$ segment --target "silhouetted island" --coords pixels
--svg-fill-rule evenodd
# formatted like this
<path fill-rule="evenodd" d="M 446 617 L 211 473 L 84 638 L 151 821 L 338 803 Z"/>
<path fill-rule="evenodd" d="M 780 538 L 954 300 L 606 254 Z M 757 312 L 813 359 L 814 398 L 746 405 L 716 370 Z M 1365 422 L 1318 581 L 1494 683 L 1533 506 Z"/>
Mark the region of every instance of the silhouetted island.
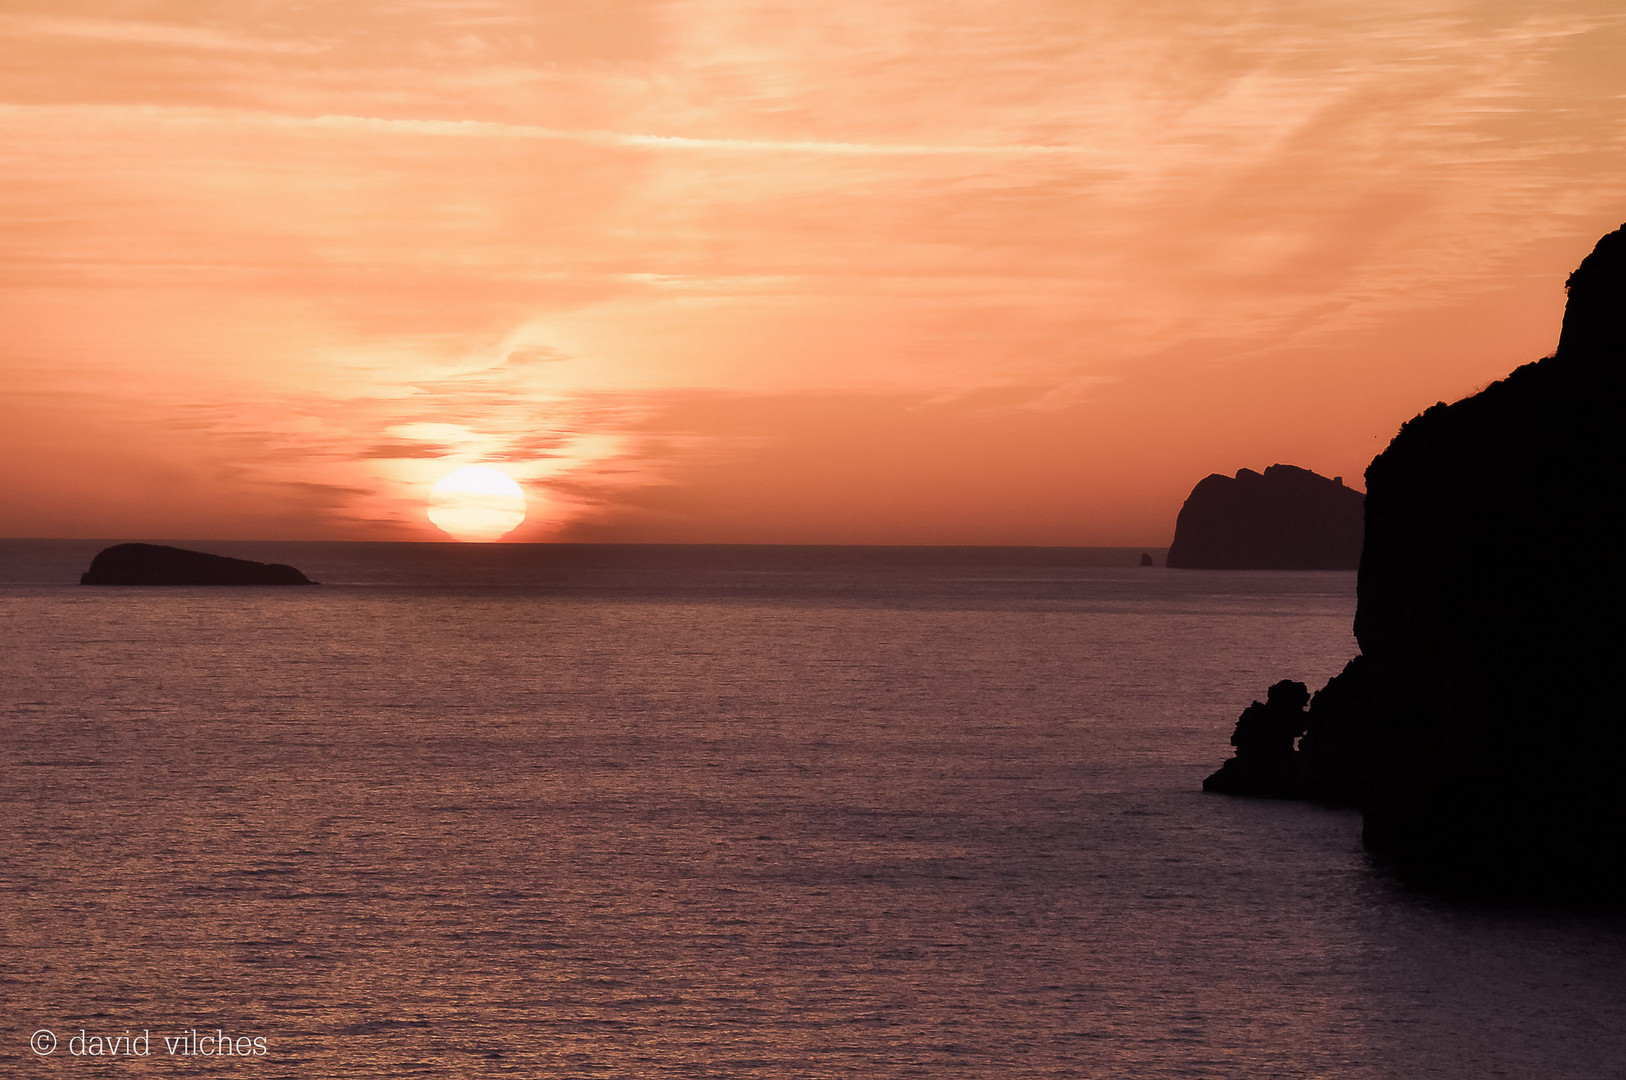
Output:
<path fill-rule="evenodd" d="M 1623 443 L 1620 407 L 1626 344 L 1626 231 L 1625 227 L 1604 237 L 1568 280 L 1568 302 L 1557 351 L 1460 402 L 1436 405 L 1407 423 L 1368 469 L 1364 551 L 1360 567 L 1355 631 L 1362 653 L 1312 701 L 1287 793 L 1350 798 L 1363 808 L 1365 843 L 1416 882 L 1472 895 L 1626 901 L 1626 724 L 1618 694 L 1626 568 L 1611 554 L 1619 545 Z"/>
<path fill-rule="evenodd" d="M 1363 494 L 1345 486 L 1341 477 L 1329 478 L 1293 465 L 1274 464 L 1261 473 L 1242 468 L 1232 477 L 1213 473 L 1197 483 L 1178 515 L 1174 537 L 1165 562 L 1168 567 L 1202 569 L 1357 569 L 1362 547 Z"/>
<path fill-rule="evenodd" d="M 80 580 L 83 585 L 191 586 L 281 586 L 314 584 L 300 570 L 285 564 L 270 564 L 161 545 L 141 543 L 127 543 L 111 546 L 98 553 Z"/>

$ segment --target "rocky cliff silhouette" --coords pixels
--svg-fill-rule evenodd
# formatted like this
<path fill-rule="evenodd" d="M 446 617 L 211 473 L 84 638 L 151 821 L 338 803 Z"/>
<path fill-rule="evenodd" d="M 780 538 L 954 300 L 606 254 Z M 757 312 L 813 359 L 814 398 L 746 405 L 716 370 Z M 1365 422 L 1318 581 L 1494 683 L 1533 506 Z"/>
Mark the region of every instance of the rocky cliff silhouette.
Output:
<path fill-rule="evenodd" d="M 1166 564 L 1170 568 L 1223 569 L 1357 569 L 1362 543 L 1362 494 L 1345 486 L 1340 478 L 1328 478 L 1297 466 L 1274 464 L 1261 473 L 1242 468 L 1232 477 L 1214 473 L 1198 482 L 1180 510 Z"/>
<path fill-rule="evenodd" d="M 106 548 L 95 556 L 89 568 L 81 577 L 81 585 L 181 586 L 276 586 L 313 584 L 302 572 L 287 564 L 269 564 L 162 545 L 127 543 Z"/>
<path fill-rule="evenodd" d="M 1626 232 L 1605 236 L 1567 281 L 1569 295 L 1557 352 L 1452 405 L 1438 404 L 1409 422 L 1369 467 L 1365 547 L 1359 577 L 1355 635 L 1370 666 L 1369 733 L 1373 774 L 1363 797 L 1366 841 L 1416 878 L 1483 891 L 1626 896 L 1626 789 L 1621 785 L 1626 729 L 1618 687 L 1626 577 L 1619 557 L 1622 449 L 1621 388 L 1626 352 Z"/>
<path fill-rule="evenodd" d="M 1262 793 L 1356 802 L 1363 808 L 1365 841 L 1413 881 L 1466 894 L 1626 901 L 1626 721 L 1616 683 L 1625 641 L 1626 569 L 1617 557 L 1623 441 L 1620 412 L 1626 345 L 1626 230 L 1605 236 L 1567 281 L 1569 299 L 1557 351 L 1460 402 L 1436 405 L 1407 423 L 1369 467 L 1355 632 L 1363 653 L 1313 698 L 1291 764 L 1275 763 Z M 1220 771 L 1207 787 L 1233 792 Z"/>

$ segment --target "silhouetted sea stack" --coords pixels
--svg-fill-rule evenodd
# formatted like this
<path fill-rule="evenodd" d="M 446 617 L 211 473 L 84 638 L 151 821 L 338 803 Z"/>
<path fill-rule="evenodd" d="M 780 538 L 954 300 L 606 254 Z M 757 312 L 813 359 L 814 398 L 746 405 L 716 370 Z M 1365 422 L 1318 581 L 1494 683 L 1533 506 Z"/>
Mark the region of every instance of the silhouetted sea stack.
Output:
<path fill-rule="evenodd" d="M 1620 657 L 1625 653 L 1626 564 L 1618 557 L 1623 441 L 1620 413 L 1626 357 L 1626 232 L 1626 227 L 1604 238 L 1568 281 L 1569 297 L 1558 351 L 1459 402 L 1436 405 L 1407 423 L 1369 467 L 1355 632 L 1362 652 L 1312 700 L 1292 763 L 1271 773 L 1280 782 L 1264 793 L 1356 800 L 1363 808 L 1367 847 L 1386 856 L 1412 881 L 1467 895 L 1626 902 L 1626 723 L 1619 686 Z M 1241 786 L 1210 783 L 1209 790 L 1242 791 Z"/>
<path fill-rule="evenodd" d="M 167 546 L 141 543 L 125 543 L 106 548 L 95 556 L 89 568 L 81 577 L 82 585 L 190 586 L 280 586 L 313 584 L 302 572 L 287 564 L 269 564 Z"/>
<path fill-rule="evenodd" d="M 1261 473 L 1242 468 L 1233 478 L 1214 473 L 1197 483 L 1178 515 L 1175 534 L 1165 562 L 1168 567 L 1202 569 L 1357 569 L 1361 556 L 1363 495 L 1343 484 L 1341 478 L 1328 478 L 1297 466 L 1274 464 Z"/>

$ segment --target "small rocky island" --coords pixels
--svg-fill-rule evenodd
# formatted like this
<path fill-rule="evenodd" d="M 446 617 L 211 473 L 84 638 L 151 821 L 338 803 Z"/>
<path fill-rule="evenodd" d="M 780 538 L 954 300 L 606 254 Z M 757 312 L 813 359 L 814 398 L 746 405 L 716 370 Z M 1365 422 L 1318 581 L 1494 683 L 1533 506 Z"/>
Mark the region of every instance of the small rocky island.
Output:
<path fill-rule="evenodd" d="M 1215 473 L 1199 481 L 1182 507 L 1165 564 L 1171 568 L 1230 569 L 1355 570 L 1361 558 L 1364 496 L 1343 484 L 1341 477 L 1329 478 L 1293 465 L 1273 464 L 1262 473 L 1243 468 L 1232 477 Z"/>
<path fill-rule="evenodd" d="M 1364 549 L 1360 566 L 1355 634 L 1362 653 L 1295 717 L 1285 698 L 1258 747 L 1238 724 L 1237 758 L 1204 784 L 1211 790 L 1322 798 L 1361 806 L 1367 847 L 1389 858 L 1406 879 L 1464 895 L 1626 902 L 1626 723 L 1619 690 L 1620 658 L 1626 650 L 1626 563 L 1611 554 L 1619 545 L 1626 438 L 1619 414 L 1626 375 L 1626 231 L 1625 227 L 1604 237 L 1568 280 L 1568 302 L 1557 352 L 1454 404 L 1439 403 L 1407 423 L 1368 469 Z M 1281 738 L 1302 721 L 1297 750 L 1282 753 Z"/>
<path fill-rule="evenodd" d="M 282 586 L 315 584 L 299 570 L 286 564 L 269 564 L 168 546 L 143 543 L 125 543 L 108 547 L 97 554 L 80 580 L 83 585 L 182 586 Z"/>

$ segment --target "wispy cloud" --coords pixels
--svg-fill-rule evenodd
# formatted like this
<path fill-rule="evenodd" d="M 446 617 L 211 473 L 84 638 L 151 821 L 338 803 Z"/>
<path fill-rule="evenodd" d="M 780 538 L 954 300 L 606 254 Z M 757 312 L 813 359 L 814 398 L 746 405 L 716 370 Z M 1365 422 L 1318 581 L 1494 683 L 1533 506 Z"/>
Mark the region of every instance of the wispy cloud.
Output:
<path fill-rule="evenodd" d="M 44 107 L 67 123 L 79 118 L 92 123 L 127 120 L 177 127 L 239 131 L 248 128 L 310 129 L 347 133 L 480 140 L 525 140 L 658 150 L 878 157 L 995 157 L 1041 155 L 1086 156 L 1096 152 L 1093 147 L 1052 143 L 877 143 L 827 140 L 716 138 L 642 132 L 557 128 L 484 121 L 373 117 L 331 114 L 307 117 L 275 114 L 257 110 L 160 106 L 72 105 Z M 0 118 L 39 117 L 42 107 L 0 104 Z"/>
<path fill-rule="evenodd" d="M 268 39 L 260 34 L 232 33 L 204 26 L 136 19 L 93 17 L 78 15 L 0 14 L 0 36 L 36 39 L 62 38 L 111 43 L 140 48 L 157 48 L 192 51 L 258 54 L 311 55 L 326 51 L 327 45 L 319 42 Z"/>

